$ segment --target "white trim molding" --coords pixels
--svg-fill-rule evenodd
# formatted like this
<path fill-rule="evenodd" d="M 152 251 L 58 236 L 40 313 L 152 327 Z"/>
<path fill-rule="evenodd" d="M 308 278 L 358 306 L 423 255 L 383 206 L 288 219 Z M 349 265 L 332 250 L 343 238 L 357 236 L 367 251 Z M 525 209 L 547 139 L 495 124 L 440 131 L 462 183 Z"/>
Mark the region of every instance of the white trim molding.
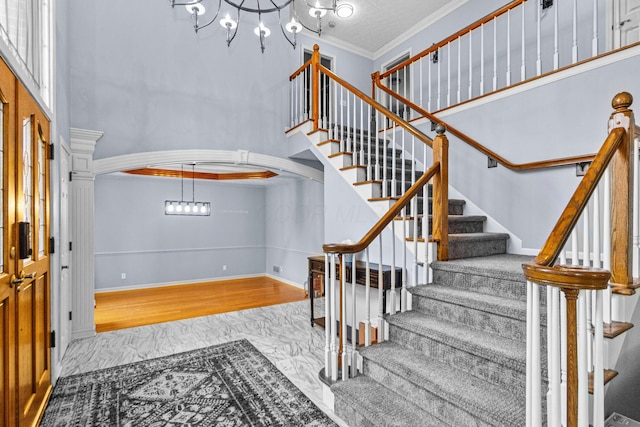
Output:
<path fill-rule="evenodd" d="M 135 153 L 95 160 L 93 166 L 94 175 L 98 175 L 159 165 L 196 162 L 201 163 L 214 163 L 230 165 L 247 165 L 261 167 L 276 171 L 282 171 L 323 183 L 324 179 L 323 171 L 283 158 L 242 150 L 233 151 L 227 150 L 170 150 L 150 152 Z"/>
<path fill-rule="evenodd" d="M 102 132 L 70 128 L 70 145 L 72 157 L 72 177 L 70 187 L 71 240 L 77 249 L 71 253 L 72 308 L 73 315 L 72 326 L 72 339 L 81 338 L 95 335 L 94 310 L 95 303 L 94 294 L 94 221 L 95 217 L 94 206 L 94 192 L 93 155 L 97 141 L 103 136 Z"/>

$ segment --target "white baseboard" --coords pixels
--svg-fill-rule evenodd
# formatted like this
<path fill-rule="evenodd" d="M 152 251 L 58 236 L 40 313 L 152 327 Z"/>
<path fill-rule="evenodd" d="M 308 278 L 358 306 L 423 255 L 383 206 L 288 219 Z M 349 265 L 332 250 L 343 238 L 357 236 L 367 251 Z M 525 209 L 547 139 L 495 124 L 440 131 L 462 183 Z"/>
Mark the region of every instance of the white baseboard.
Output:
<path fill-rule="evenodd" d="M 266 277 L 283 282 L 284 283 L 299 288 L 303 290 L 306 290 L 304 284 L 302 284 L 283 278 L 282 277 L 267 273 Z"/>
<path fill-rule="evenodd" d="M 194 284 L 208 282 L 216 282 L 240 279 L 244 279 L 268 276 L 267 274 L 253 274 L 249 275 L 228 276 L 213 278 L 205 278 L 192 280 L 188 281 L 170 282 L 143 284 L 111 287 L 107 288 L 96 289 L 94 293 L 102 293 L 118 291 L 131 290 L 143 289 L 168 286 L 172 286 Z M 284 281 L 283 279 L 278 278 L 276 279 Z"/>

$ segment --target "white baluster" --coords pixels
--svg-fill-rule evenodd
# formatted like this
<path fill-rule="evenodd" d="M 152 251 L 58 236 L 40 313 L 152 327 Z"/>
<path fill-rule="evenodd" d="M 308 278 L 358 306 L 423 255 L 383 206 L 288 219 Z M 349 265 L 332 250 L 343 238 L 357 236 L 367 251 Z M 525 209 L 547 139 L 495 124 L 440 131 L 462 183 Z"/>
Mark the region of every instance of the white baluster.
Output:
<path fill-rule="evenodd" d="M 484 94 L 484 61 L 485 57 L 484 52 L 484 25 L 483 23 L 480 27 L 481 42 L 480 59 L 480 87 L 479 94 L 482 95 Z"/>
<path fill-rule="evenodd" d="M 452 105 L 451 104 L 451 43 L 448 43 L 447 46 L 447 107 Z"/>
<path fill-rule="evenodd" d="M 339 133 L 340 147 L 340 152 L 345 152 L 346 150 L 345 134 L 344 119 L 344 107 L 345 103 L 344 98 L 344 87 L 340 85 L 340 123 L 338 129 Z"/>
<path fill-rule="evenodd" d="M 432 110 L 432 62 L 429 58 L 429 56 L 428 55 L 426 61 L 428 68 L 428 105 L 427 109 L 430 113 Z"/>
<path fill-rule="evenodd" d="M 422 108 L 424 106 L 423 101 L 423 72 L 422 59 L 420 59 L 417 65 L 419 72 L 419 83 L 418 87 L 419 95 L 419 104 Z"/>
<path fill-rule="evenodd" d="M 389 191 L 388 180 L 387 182 L 388 177 L 387 168 L 388 162 L 387 147 L 388 129 L 383 127 L 382 149 L 382 153 L 379 154 L 382 156 L 382 197 L 387 197 L 390 195 Z M 384 116 L 382 120 L 385 120 Z"/>
<path fill-rule="evenodd" d="M 560 356 L 561 394 L 561 403 L 560 407 L 561 411 L 561 425 L 566 425 L 567 414 L 566 410 L 567 404 L 567 337 L 566 298 L 561 296 L 560 301 Z"/>
<path fill-rule="evenodd" d="M 526 413 L 527 427 L 541 426 L 541 377 L 540 354 L 540 337 L 539 286 L 531 282 L 527 281 L 527 352 L 526 403 Z"/>
<path fill-rule="evenodd" d="M 364 128 L 365 130 L 364 123 L 364 114 L 365 106 L 364 102 L 360 99 L 360 164 L 362 165 L 369 164 L 370 160 L 365 158 L 365 143 Z"/>
<path fill-rule="evenodd" d="M 375 165 L 375 179 L 380 181 L 380 146 L 379 127 L 379 123 L 380 119 L 379 114 L 376 109 L 374 114 L 375 118 L 375 132 L 373 136 L 375 140 L 375 156 L 376 160 Z M 385 194 L 384 191 L 385 186 L 383 182 L 382 186 L 383 194 Z"/>
<path fill-rule="evenodd" d="M 353 154 L 352 139 L 353 131 L 351 127 L 350 92 L 346 89 L 346 117 L 347 115 L 346 124 L 346 128 L 343 127 L 346 136 L 345 139 L 345 151 L 352 152 L 352 160 L 354 165 L 356 163 Z"/>
<path fill-rule="evenodd" d="M 294 81 L 291 81 L 289 86 L 290 104 L 290 127 L 296 126 L 295 125 L 294 110 L 295 106 L 294 105 L 295 100 L 294 96 L 295 80 L 294 78 Z"/>
<path fill-rule="evenodd" d="M 582 222 L 583 228 L 582 232 L 583 246 L 583 257 L 582 264 L 585 268 L 590 266 L 590 256 L 589 233 L 589 206 L 587 205 L 584 209 L 582 216 Z"/>
<path fill-rule="evenodd" d="M 391 221 L 391 240 L 392 242 L 391 247 L 392 251 L 390 264 L 391 272 L 391 277 L 390 281 L 391 287 L 389 293 L 389 308 L 390 306 L 389 314 L 396 314 L 396 300 L 397 296 L 396 289 L 396 276 L 395 272 L 396 258 L 396 244 L 395 221 Z M 379 267 L 383 270 L 383 264 Z"/>
<path fill-rule="evenodd" d="M 573 0 L 573 28 L 572 51 L 572 63 L 576 63 L 578 60 L 578 49 L 577 26 L 577 0 Z"/>
<path fill-rule="evenodd" d="M 340 302 L 341 300 L 340 308 L 341 312 L 340 319 L 341 334 L 340 335 L 340 347 L 342 351 L 340 355 L 341 359 L 342 374 L 341 376 L 342 380 L 346 380 L 348 378 L 347 339 L 347 313 L 346 308 L 347 304 L 346 295 L 346 289 L 347 285 L 346 274 L 347 265 L 346 260 L 346 256 L 342 255 L 340 260 L 341 270 L 341 291 Z"/>
<path fill-rule="evenodd" d="M 493 91 L 497 91 L 497 17 L 494 17 L 493 22 L 494 31 L 493 34 Z"/>
<path fill-rule="evenodd" d="M 594 357 L 594 391 L 593 395 L 594 405 L 594 413 L 593 417 L 594 427 L 604 427 L 604 421 L 605 417 L 604 408 L 604 350 L 603 327 L 603 295 L 604 291 L 595 291 L 595 314 L 594 318 L 595 328 L 594 342 L 595 340 Z"/>
<path fill-rule="evenodd" d="M 384 341 L 385 333 L 385 329 L 383 306 L 383 302 L 384 296 L 382 267 L 383 263 L 383 245 L 382 232 L 378 238 L 379 250 L 378 273 L 378 342 Z"/>
<path fill-rule="evenodd" d="M 308 88 L 309 90 L 305 90 L 307 89 L 306 87 L 304 91 L 303 89 L 303 100 L 302 98 L 303 106 L 302 105 L 303 113 L 303 120 L 305 120 L 309 119 L 309 109 L 311 104 L 309 101 L 310 95 L 309 97 L 310 90 L 312 88 Z M 306 82 L 310 81 L 309 75 L 311 70 L 307 67 L 304 71 L 304 77 L 303 81 Z"/>
<path fill-rule="evenodd" d="M 580 291 L 578 299 L 578 388 L 578 426 L 588 426 L 588 412 L 589 408 L 588 401 L 588 362 L 587 358 L 588 354 L 588 337 L 587 306 L 587 297 L 585 291 Z"/>
<path fill-rule="evenodd" d="M 336 254 L 332 254 L 331 257 L 330 283 L 331 303 L 331 311 L 329 319 L 330 323 L 325 323 L 325 328 L 330 328 L 331 332 L 331 375 L 332 381 L 337 381 L 338 377 L 338 358 L 336 342 L 337 332 L 337 309 L 339 298 L 336 298 Z"/>
<path fill-rule="evenodd" d="M 507 87 L 511 85 L 511 10 L 507 10 L 507 40 L 506 44 L 507 56 L 506 81 L 506 85 Z"/>
<path fill-rule="evenodd" d="M 339 137 L 338 128 L 339 124 L 338 123 L 339 115 L 338 104 L 339 106 L 338 91 L 338 83 L 334 81 L 334 112 L 333 135 L 333 139 L 337 140 Z"/>
<path fill-rule="evenodd" d="M 553 69 L 556 70 L 559 68 L 559 14 L 558 16 L 559 11 L 559 7 L 557 4 L 554 8 L 554 44 L 553 65 Z"/>
<path fill-rule="evenodd" d="M 640 246 L 639 225 L 639 204 L 640 200 L 639 193 L 640 180 L 639 173 L 639 158 L 640 154 L 639 149 L 640 139 L 636 138 L 634 140 L 633 153 L 633 180 L 632 219 L 632 239 L 633 244 L 632 249 L 632 274 L 634 278 L 639 277 L 640 273 L 640 255 L 639 244 Z"/>
<path fill-rule="evenodd" d="M 364 323 L 364 345 L 367 346 L 371 345 L 370 324 L 371 326 L 370 317 L 370 292 L 371 286 L 370 282 L 371 278 L 370 273 L 370 266 L 369 247 L 367 247 L 365 251 L 365 307 L 366 311 Z"/>
<path fill-rule="evenodd" d="M 403 70 L 404 77 L 403 78 L 403 86 L 404 84 L 403 92 L 403 96 L 407 99 L 408 99 L 412 98 L 411 94 L 408 93 L 407 86 L 408 83 L 407 74 L 408 67 L 404 67 Z M 405 120 L 409 120 L 410 116 L 410 110 L 407 105 L 403 105 L 403 115 Z"/>
<path fill-rule="evenodd" d="M 611 219 L 610 213 L 611 199 L 611 179 L 610 170 L 608 167 L 604 174 L 603 203 L 604 207 L 603 214 L 603 268 L 609 270 L 611 267 Z M 604 300 L 603 314 L 604 322 L 608 324 L 612 323 L 611 296 L 611 289 L 609 286 L 604 292 L 603 298 Z"/>
<path fill-rule="evenodd" d="M 366 176 L 369 181 L 374 179 L 372 172 L 372 168 L 374 160 L 372 157 L 371 149 L 372 143 L 372 138 L 376 136 L 372 134 L 371 123 L 372 118 L 371 113 L 371 105 L 368 105 L 368 111 L 367 118 L 368 116 L 367 125 L 367 168 Z"/>
<path fill-rule="evenodd" d="M 457 94 L 456 98 L 458 103 L 462 102 L 461 101 L 461 81 L 462 77 L 461 72 L 461 52 L 462 48 L 461 41 L 461 37 L 459 36 L 457 40 L 458 41 L 457 62 L 458 62 L 457 67 Z"/>
<path fill-rule="evenodd" d="M 440 110 L 441 108 L 441 63 L 440 50 L 442 49 L 437 49 L 436 52 L 438 56 L 437 65 L 437 109 Z"/>
<path fill-rule="evenodd" d="M 324 310 L 325 318 L 325 348 L 324 357 L 325 377 L 330 378 L 332 373 L 331 360 L 331 339 L 332 339 L 330 326 L 332 319 L 330 312 L 330 303 L 332 288 L 330 278 L 331 280 L 331 271 L 330 267 L 329 254 L 325 254 L 325 276 L 324 274 L 325 306 Z M 313 284 L 309 283 L 310 292 L 313 292 Z"/>
<path fill-rule="evenodd" d="M 356 300 L 357 258 L 357 254 L 352 254 L 352 272 L 351 295 L 351 344 L 350 377 L 354 377 L 357 373 L 357 360 L 356 341 L 357 327 L 358 325 L 356 315 Z"/>
<path fill-rule="evenodd" d="M 396 146 L 396 138 L 397 130 L 396 123 L 394 120 L 392 127 L 392 137 L 391 160 L 392 163 L 391 166 L 392 171 L 391 172 L 391 196 L 396 198 L 397 194 L 397 169 Z"/>
<path fill-rule="evenodd" d="M 597 56 L 598 54 L 598 0 L 593 0 L 593 26 L 592 49 L 592 56 Z"/>
<path fill-rule="evenodd" d="M 536 5 L 537 14 L 536 35 L 536 76 L 540 76 L 542 72 L 541 61 L 541 6 Z"/>
<path fill-rule="evenodd" d="M 472 60 L 473 56 L 472 43 L 472 34 L 470 31 L 469 36 L 469 64 L 468 68 L 469 72 L 468 97 L 467 99 L 472 99 L 473 95 L 473 65 Z M 426 162 L 425 164 L 425 169 L 426 167 Z"/>
<path fill-rule="evenodd" d="M 525 13 L 526 11 L 525 4 L 522 4 L 521 29 L 521 76 L 520 81 L 524 81 L 526 78 L 526 54 L 525 31 Z"/>
<path fill-rule="evenodd" d="M 548 350 L 548 375 L 549 387 L 547 403 L 548 413 L 548 420 L 547 424 L 550 426 L 560 426 L 561 422 L 561 378 L 560 365 L 561 361 L 560 348 L 560 316 L 559 309 L 560 291 L 557 287 L 547 286 L 547 326 L 548 342 L 547 346 Z"/>
<path fill-rule="evenodd" d="M 600 213 L 601 205 L 600 207 L 599 185 L 594 192 L 592 197 L 593 199 L 593 230 L 592 234 L 593 238 L 592 266 L 596 268 L 601 268 L 601 255 L 600 232 L 601 221 L 600 220 Z"/>
<path fill-rule="evenodd" d="M 576 228 L 574 228 L 571 235 L 572 252 L 571 259 L 572 262 L 571 265 L 575 266 L 579 265 L 578 242 L 578 237 Z"/>

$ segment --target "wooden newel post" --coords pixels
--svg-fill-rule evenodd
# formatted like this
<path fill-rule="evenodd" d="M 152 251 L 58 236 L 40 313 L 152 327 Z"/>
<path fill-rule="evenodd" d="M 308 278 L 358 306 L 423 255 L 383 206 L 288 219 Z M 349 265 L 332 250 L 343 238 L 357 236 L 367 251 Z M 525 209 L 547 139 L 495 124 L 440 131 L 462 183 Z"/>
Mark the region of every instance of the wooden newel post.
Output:
<path fill-rule="evenodd" d="M 623 293 L 632 294 L 637 286 L 633 283 L 632 268 L 632 235 L 633 227 L 632 222 L 633 214 L 632 209 L 633 195 L 633 146 L 635 122 L 633 112 L 630 108 L 634 98 L 628 92 L 623 92 L 616 95 L 612 101 L 613 113 L 610 118 L 608 127 L 610 131 L 615 128 L 626 128 L 625 139 L 618 148 L 611 162 L 611 250 L 611 281 L 613 286 Z"/>
<path fill-rule="evenodd" d="M 375 71 L 377 72 L 372 73 L 371 77 L 372 79 L 372 87 L 371 98 L 375 100 L 376 98 L 376 84 L 380 79 L 380 73 L 379 71 Z"/>
<path fill-rule="evenodd" d="M 444 126 L 438 125 L 436 129 L 437 135 L 433 142 L 433 163 L 440 162 L 440 171 L 434 176 L 433 180 L 432 215 L 433 213 L 432 230 L 433 239 L 438 242 L 437 259 L 441 261 L 448 260 L 448 156 L 448 151 L 449 145 L 447 137 L 444 134 L 446 130 Z M 425 186 L 424 197 L 427 197 L 427 191 Z"/>
<path fill-rule="evenodd" d="M 311 67 L 312 67 L 312 84 L 312 94 L 311 103 L 312 113 L 313 129 L 318 131 L 319 125 L 319 70 L 320 58 L 319 47 L 316 43 L 313 48 Z"/>

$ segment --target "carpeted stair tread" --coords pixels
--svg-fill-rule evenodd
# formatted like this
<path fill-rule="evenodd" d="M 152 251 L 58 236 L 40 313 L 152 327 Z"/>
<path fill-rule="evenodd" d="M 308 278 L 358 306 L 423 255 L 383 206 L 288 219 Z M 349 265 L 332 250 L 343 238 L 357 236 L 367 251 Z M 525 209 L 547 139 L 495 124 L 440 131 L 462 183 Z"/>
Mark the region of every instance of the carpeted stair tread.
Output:
<path fill-rule="evenodd" d="M 339 398 L 344 400 L 344 404 L 357 411 L 361 417 L 365 418 L 366 422 L 359 421 L 357 425 L 383 426 L 387 427 L 425 426 L 448 426 L 443 421 L 432 416 L 404 398 L 375 381 L 365 376 L 359 376 L 345 381 L 339 381 L 331 387 L 332 392 Z M 336 414 L 354 426 L 356 422 L 347 414 L 342 413 L 341 409 L 342 403 L 336 399 Z"/>
<path fill-rule="evenodd" d="M 449 241 L 465 241 L 463 242 L 472 241 L 495 240 L 507 240 L 509 237 L 509 235 L 505 233 L 497 233 L 481 232 L 479 233 L 469 233 L 449 234 Z"/>
<path fill-rule="evenodd" d="M 496 314 L 518 320 L 526 321 L 526 302 L 509 298 L 495 296 L 434 284 L 413 287 L 408 289 L 411 294 L 439 301 L 442 301 L 472 308 L 478 310 Z"/>
<path fill-rule="evenodd" d="M 428 316 L 416 311 L 403 312 L 386 318 L 391 327 L 398 327 L 445 344 L 507 366 L 515 370 L 525 371 L 526 342 L 514 340 L 467 326 L 462 324 Z"/>
<path fill-rule="evenodd" d="M 533 257 L 525 255 L 503 254 L 489 256 L 445 261 L 434 261 L 431 265 L 433 269 L 438 269 L 446 271 L 451 271 L 469 273 L 480 276 L 495 278 L 501 278 L 516 281 L 520 281 L 524 284 L 526 283 L 521 264 L 532 261 Z"/>
<path fill-rule="evenodd" d="M 391 342 L 387 342 L 380 344 L 361 349 L 361 354 L 367 362 L 373 362 L 409 382 L 432 393 L 491 425 L 498 425 L 511 426 L 522 425 L 525 419 L 525 399 L 516 396 L 508 389 L 488 383 L 457 368 L 423 355 Z"/>

